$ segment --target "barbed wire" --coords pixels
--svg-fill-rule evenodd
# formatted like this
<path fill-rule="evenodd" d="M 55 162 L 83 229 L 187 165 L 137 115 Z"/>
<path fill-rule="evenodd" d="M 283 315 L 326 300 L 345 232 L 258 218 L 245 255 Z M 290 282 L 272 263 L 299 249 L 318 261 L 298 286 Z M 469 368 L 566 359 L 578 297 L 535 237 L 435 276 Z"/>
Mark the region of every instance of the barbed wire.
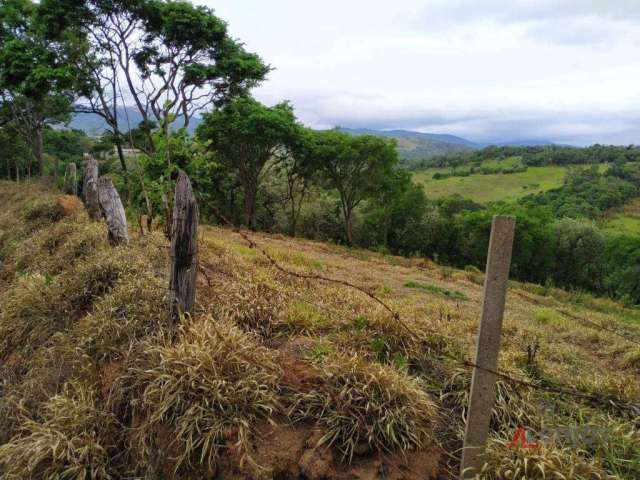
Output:
<path fill-rule="evenodd" d="M 603 405 L 633 412 L 636 416 L 640 416 L 640 405 L 624 401 L 612 395 L 599 395 L 586 393 L 568 385 L 556 386 L 533 383 L 528 380 L 518 379 L 507 373 L 482 366 L 468 360 L 461 360 L 449 352 L 441 352 L 448 358 L 466 367 L 482 370 L 508 382 L 527 388 L 581 399 L 597 405 Z M 258 250 L 269 262 L 275 268 L 285 274 L 302 279 L 323 281 L 349 287 L 362 293 L 384 308 L 400 326 L 417 339 L 424 342 L 428 342 L 429 338 L 425 337 L 411 328 L 407 323 L 402 320 L 400 314 L 370 290 L 342 279 L 337 279 L 321 275 L 302 273 L 287 269 L 281 265 L 262 247 L 253 239 L 222 214 L 214 205 L 213 212 L 234 232 L 240 235 L 247 243 L 249 247 Z M 594 322 L 577 317 L 581 320 L 585 320 L 605 331 L 620 336 L 634 343 L 640 343 L 626 337 L 613 330 L 610 331 Z M 458 341 L 453 337 L 443 336 L 437 331 L 432 334 Z"/>
<path fill-rule="evenodd" d="M 616 330 L 608 328 L 597 322 L 576 315 L 560 307 L 558 311 L 564 315 L 583 324 L 583 325 L 603 331 L 622 338 L 637 345 L 640 345 L 640 341 L 630 337 L 626 334 Z M 542 303 L 534 299 L 531 295 L 530 295 L 518 290 L 513 290 L 514 293 L 530 301 L 537 303 Z M 557 303 L 561 303 L 554 299 L 552 299 Z"/>

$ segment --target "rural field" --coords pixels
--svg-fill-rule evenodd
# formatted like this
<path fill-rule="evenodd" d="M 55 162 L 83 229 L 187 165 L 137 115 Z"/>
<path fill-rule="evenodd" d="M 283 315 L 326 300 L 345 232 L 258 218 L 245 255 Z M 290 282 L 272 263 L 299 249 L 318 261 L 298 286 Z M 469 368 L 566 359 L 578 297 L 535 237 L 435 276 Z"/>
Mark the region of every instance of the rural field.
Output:
<path fill-rule="evenodd" d="M 464 362 L 471 359 L 481 306 L 483 275 L 477 269 L 457 270 L 422 259 L 397 257 L 278 235 L 251 233 L 256 249 L 233 230 L 215 227 L 201 228 L 199 272 L 195 310 L 170 331 L 166 311 L 168 243 L 160 233 L 136 235 L 127 246 L 110 247 L 103 222 L 90 222 L 79 200 L 42 186 L 0 183 L 0 201 L 8 207 L 0 214 L 1 294 L 0 329 L 0 469 L 3 478 L 45 478 L 61 471 L 93 478 L 203 478 L 418 479 L 455 478 L 471 372 Z M 612 301 L 538 285 L 509 282 L 499 371 L 520 382 L 499 378 L 487 463 L 482 478 L 503 480 L 516 470 L 532 476 L 545 472 L 546 478 L 629 479 L 640 477 L 640 437 L 636 426 L 640 388 L 640 313 Z M 512 449 L 508 446 L 518 426 L 547 435 L 540 449 Z"/>
<path fill-rule="evenodd" d="M 508 174 L 496 174 L 482 175 L 476 174 L 465 177 L 454 176 L 437 180 L 432 178 L 435 173 L 450 170 L 438 168 L 427 169 L 416 172 L 414 176 L 415 180 L 424 186 L 427 197 L 434 199 L 448 196 L 457 195 L 473 200 L 479 203 L 485 203 L 502 200 L 507 201 L 516 200 L 527 195 L 546 191 L 561 187 L 567 173 L 567 168 L 560 166 L 545 166 L 543 167 L 530 167 L 524 172 Z"/>
<path fill-rule="evenodd" d="M 434 179 L 434 174 L 449 174 L 453 169 L 442 167 L 417 170 L 413 176 L 416 181 L 424 186 L 427 197 L 433 199 L 457 195 L 467 198 L 479 203 L 485 203 L 497 201 L 514 201 L 528 195 L 544 192 L 561 187 L 570 170 L 573 166 L 548 165 L 539 167 L 529 166 L 526 171 L 506 174 L 481 174 L 477 173 L 466 176 L 451 176 L 446 178 Z M 481 167 L 497 168 L 509 168 L 522 164 L 518 156 L 506 159 L 485 161 L 481 163 Z M 602 174 L 609 168 L 609 164 L 598 164 L 598 171 Z M 469 165 L 456 168 L 457 172 L 469 171 Z M 636 165 L 632 161 L 629 166 Z"/>
<path fill-rule="evenodd" d="M 613 231 L 624 233 L 628 235 L 636 235 L 640 236 L 640 199 L 636 198 L 623 207 L 615 209 L 609 212 L 603 223 L 603 229 Z"/>

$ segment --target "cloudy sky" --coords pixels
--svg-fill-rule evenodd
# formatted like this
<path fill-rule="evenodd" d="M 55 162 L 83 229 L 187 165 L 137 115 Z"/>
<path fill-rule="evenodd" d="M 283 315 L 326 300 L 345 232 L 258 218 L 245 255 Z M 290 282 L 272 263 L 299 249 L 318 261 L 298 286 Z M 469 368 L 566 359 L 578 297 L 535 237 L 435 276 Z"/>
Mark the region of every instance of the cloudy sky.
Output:
<path fill-rule="evenodd" d="M 339 126 L 385 129 L 400 128 L 459 135 L 475 141 L 506 141 L 542 139 L 571 144 L 612 143 L 640 143 L 640 0 L 322 0 L 194 0 L 211 7 L 229 23 L 229 31 L 276 68 L 255 95 L 267 104 L 290 99 L 303 123 L 317 128 Z"/>

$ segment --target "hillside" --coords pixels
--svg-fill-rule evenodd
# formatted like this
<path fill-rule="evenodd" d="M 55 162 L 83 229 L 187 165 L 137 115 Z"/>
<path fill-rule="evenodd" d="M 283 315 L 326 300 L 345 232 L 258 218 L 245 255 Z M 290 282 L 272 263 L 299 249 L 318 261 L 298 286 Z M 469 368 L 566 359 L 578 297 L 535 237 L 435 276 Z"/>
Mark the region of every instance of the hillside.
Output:
<path fill-rule="evenodd" d="M 342 131 L 353 135 L 370 135 L 381 136 L 395 139 L 397 141 L 398 151 L 400 158 L 408 163 L 430 157 L 471 151 L 482 146 L 465 139 L 451 135 L 441 134 L 424 133 L 404 130 L 391 130 L 387 131 L 366 129 L 357 129 L 341 128 Z"/>
<path fill-rule="evenodd" d="M 274 262 L 229 229 L 204 227 L 201 237 L 197 311 L 171 333 L 166 323 L 167 242 L 159 232 L 134 238 L 128 247 L 110 248 L 103 223 L 90 223 L 79 201 L 36 184 L 1 183 L 0 261 L 0 479 L 80 478 L 395 479 L 455 478 L 471 371 L 463 362 L 471 357 L 481 304 L 483 275 L 476 270 L 454 270 L 419 258 L 409 259 L 277 235 L 251 234 Z M 631 479 L 640 478 L 640 407 L 640 313 L 610 301 L 547 287 L 512 282 L 508 293 L 500 371 L 539 387 L 535 389 L 500 379 L 487 467 L 482 479 L 520 478 Z M 517 426 L 550 433 L 536 449 L 508 449 Z M 286 272 L 316 274 L 361 286 L 398 314 L 398 318 L 362 291 L 334 282 L 301 278 Z M 588 399 L 543 390 L 561 386 L 579 389 Z"/>
<path fill-rule="evenodd" d="M 527 195 L 538 193 L 561 187 L 567 174 L 567 168 L 562 166 L 546 166 L 542 167 L 529 167 L 526 171 L 507 175 L 502 174 L 455 176 L 434 180 L 433 175 L 441 171 L 450 170 L 442 168 L 432 168 L 417 171 L 414 176 L 415 180 L 424 186 L 426 195 L 433 199 L 457 195 L 482 203 L 497 201 L 507 201 L 516 200 Z"/>

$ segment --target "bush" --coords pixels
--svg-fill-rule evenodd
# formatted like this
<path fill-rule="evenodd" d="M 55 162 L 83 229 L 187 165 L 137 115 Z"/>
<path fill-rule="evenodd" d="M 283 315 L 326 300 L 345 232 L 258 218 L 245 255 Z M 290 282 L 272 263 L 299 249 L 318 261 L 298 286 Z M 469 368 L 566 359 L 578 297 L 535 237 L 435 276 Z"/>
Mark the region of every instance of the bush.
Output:
<path fill-rule="evenodd" d="M 105 480 L 115 478 L 110 471 L 107 449 L 109 439 L 118 429 L 113 417 L 102 412 L 98 407 L 96 401 L 96 394 L 91 388 L 79 383 L 70 382 L 65 385 L 61 394 L 51 397 L 42 408 L 41 419 L 34 419 L 25 412 L 20 413 L 19 432 L 11 441 L 0 446 L 0 469 L 3 473 L 1 478 L 44 480 L 54 479 L 89 478 L 95 480 Z"/>
<path fill-rule="evenodd" d="M 439 418 L 436 407 L 425 391 L 419 380 L 407 376 L 391 367 L 367 363 L 358 357 L 347 358 L 339 356 L 330 360 L 323 367 L 324 383 L 313 392 L 299 394 L 291 410 L 292 417 L 297 421 L 315 420 L 326 432 L 318 443 L 334 446 L 350 461 L 356 451 L 369 450 L 405 452 L 430 446 L 435 442 L 434 431 Z"/>
<path fill-rule="evenodd" d="M 214 469 L 221 447 L 234 445 L 245 461 L 251 461 L 248 446 L 257 421 L 265 419 L 281 411 L 278 384 L 280 373 L 273 353 L 260 345 L 256 337 L 244 332 L 228 321 L 214 321 L 211 317 L 199 320 L 183 330 L 175 344 L 153 345 L 144 349 L 144 358 L 127 372 L 119 386 L 121 399 L 132 393 L 140 399 L 132 414 L 142 420 L 135 434 L 137 452 L 152 468 L 156 461 L 173 462 L 173 472 L 203 468 L 210 471 Z M 174 459 L 157 459 L 158 444 L 174 453 Z"/>

